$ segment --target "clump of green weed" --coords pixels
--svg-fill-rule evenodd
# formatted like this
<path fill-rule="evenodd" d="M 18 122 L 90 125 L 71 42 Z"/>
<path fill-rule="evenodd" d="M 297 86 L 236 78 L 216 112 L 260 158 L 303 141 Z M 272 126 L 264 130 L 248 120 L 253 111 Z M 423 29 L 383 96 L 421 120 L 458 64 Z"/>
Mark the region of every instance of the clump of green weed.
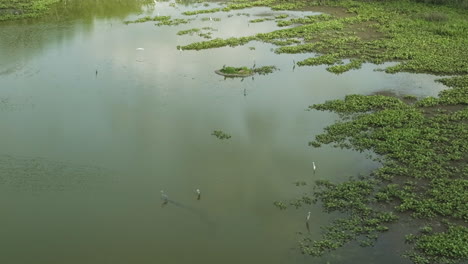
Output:
<path fill-rule="evenodd" d="M 231 136 L 227 134 L 220 130 L 217 130 L 213 131 L 211 135 L 213 135 L 219 139 L 227 139 L 231 138 Z"/>
<path fill-rule="evenodd" d="M 360 69 L 363 62 L 363 60 L 356 59 L 352 59 L 350 62 L 350 63 L 342 65 L 335 65 L 327 68 L 327 71 L 337 74 L 340 74 L 348 71 L 352 69 Z"/>
<path fill-rule="evenodd" d="M 272 65 L 268 66 L 263 66 L 258 68 L 254 68 L 253 71 L 254 72 L 261 75 L 266 75 L 272 73 L 276 70 L 278 70 L 278 68 L 276 66 Z"/>

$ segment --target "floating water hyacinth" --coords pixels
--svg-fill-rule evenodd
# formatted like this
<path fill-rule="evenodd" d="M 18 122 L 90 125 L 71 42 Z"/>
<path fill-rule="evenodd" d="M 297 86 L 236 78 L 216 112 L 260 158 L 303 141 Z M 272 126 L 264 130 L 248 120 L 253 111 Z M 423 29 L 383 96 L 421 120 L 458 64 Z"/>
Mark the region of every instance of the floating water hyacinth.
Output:
<path fill-rule="evenodd" d="M 222 131 L 218 130 L 214 130 L 216 131 L 213 131 L 211 135 L 213 135 L 217 137 L 219 139 L 227 139 L 231 138 L 231 136 L 227 134 Z"/>

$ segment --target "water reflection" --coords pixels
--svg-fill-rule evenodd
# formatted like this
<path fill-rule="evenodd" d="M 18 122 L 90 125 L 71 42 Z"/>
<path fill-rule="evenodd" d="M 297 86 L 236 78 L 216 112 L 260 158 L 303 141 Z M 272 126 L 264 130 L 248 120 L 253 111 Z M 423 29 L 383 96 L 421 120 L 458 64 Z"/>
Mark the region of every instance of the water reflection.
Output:
<path fill-rule="evenodd" d="M 130 14 L 140 14 L 145 11 L 150 12 L 152 6 L 148 0 L 102 0 L 98 1 L 92 0 L 62 0 L 57 4 L 52 6 L 49 14 L 38 19 L 0 23 L 0 75 L 20 71 L 24 74 L 27 63 L 37 55 L 49 49 L 60 49 L 67 46 L 72 39 L 78 35 L 84 37 L 89 36 L 94 29 L 96 19 L 105 20 L 104 24 L 99 24 L 110 30 L 114 22 L 118 23 Z"/>
<path fill-rule="evenodd" d="M 98 1 L 92 0 L 61 0 L 58 4 L 53 6 L 51 13 L 56 15 L 54 16 L 50 16 L 45 20 L 50 22 L 57 21 L 68 21 L 77 19 L 82 21 L 86 24 L 90 24 L 97 19 L 103 20 L 114 19 L 122 20 L 130 14 L 140 14 L 144 12 L 144 10 L 154 8 L 154 2 L 149 0 L 102 0 Z M 152 10 L 147 11 L 152 13 Z"/>

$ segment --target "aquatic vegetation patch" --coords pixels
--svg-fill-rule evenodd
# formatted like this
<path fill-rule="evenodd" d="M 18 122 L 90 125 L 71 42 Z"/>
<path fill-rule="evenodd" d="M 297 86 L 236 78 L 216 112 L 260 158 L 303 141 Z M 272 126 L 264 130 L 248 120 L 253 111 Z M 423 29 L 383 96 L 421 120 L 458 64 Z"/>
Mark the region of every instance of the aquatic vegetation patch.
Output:
<path fill-rule="evenodd" d="M 449 78 L 445 78 L 436 80 L 436 81 L 440 82 L 449 87 L 456 88 L 468 88 L 468 75 L 464 75 L 462 76 L 453 77 Z"/>
<path fill-rule="evenodd" d="M 0 21 L 29 18 L 39 17 L 39 16 L 44 14 L 50 7 L 52 5 L 60 1 L 58 0 L 0 0 Z"/>
<path fill-rule="evenodd" d="M 249 23 L 258 23 L 266 21 L 270 21 L 274 19 L 271 18 L 261 18 L 257 19 L 249 20 Z"/>
<path fill-rule="evenodd" d="M 287 3 L 283 3 L 271 5 L 271 8 L 274 10 L 299 10 L 307 5 L 305 2 L 299 1 L 294 1 Z"/>
<path fill-rule="evenodd" d="M 307 17 L 299 18 L 295 18 L 288 20 L 281 20 L 276 23 L 280 27 L 290 26 L 296 24 L 309 24 L 318 22 L 323 21 L 331 20 L 335 18 L 334 17 L 330 15 L 326 14 L 320 14 L 322 15 L 305 16 Z"/>
<path fill-rule="evenodd" d="M 193 28 L 191 29 L 186 30 L 182 30 L 178 32 L 177 31 L 177 35 L 188 35 L 186 34 L 193 35 L 195 33 L 197 33 L 201 31 L 199 28 Z"/>
<path fill-rule="evenodd" d="M 299 38 L 304 38 L 305 34 L 311 34 L 325 30 L 339 29 L 344 26 L 339 22 L 333 21 L 328 21 L 323 24 L 317 24 L 305 25 L 290 29 L 279 30 L 269 33 L 262 33 L 252 36 L 235 38 L 235 37 L 224 39 L 215 39 L 210 41 L 198 42 L 192 43 L 183 47 L 185 49 L 198 50 L 230 46 L 232 47 L 246 44 L 255 40 L 280 45 L 288 45 L 300 42 Z M 350 40 L 354 40 L 353 38 L 349 38 Z"/>
<path fill-rule="evenodd" d="M 287 14 L 279 14 L 281 15 L 277 15 L 276 14 L 275 19 L 284 19 L 290 16 Z"/>
<path fill-rule="evenodd" d="M 265 33 L 240 38 L 235 45 L 243 45 L 253 40 L 266 42 L 285 47 L 274 51 L 280 53 L 292 53 L 311 52 L 324 55 L 323 62 L 328 65 L 339 63 L 344 59 L 356 59 L 352 65 L 331 67 L 329 71 L 338 72 L 355 68 L 361 62 L 367 62 L 379 64 L 396 60 L 399 64 L 385 68 L 388 73 L 403 72 L 414 72 L 452 75 L 456 74 L 460 75 L 468 73 L 468 48 L 468 19 L 468 14 L 467 10 L 399 1 L 379 2 L 334 1 L 332 5 L 346 8 L 348 16 L 325 15 L 309 16 L 277 21 L 278 26 L 289 27 Z M 241 1 L 234 4 L 229 4 L 220 11 L 227 11 L 238 8 L 247 8 L 255 6 L 264 6 L 287 9 L 305 7 L 313 10 L 315 4 L 301 1 L 285 3 L 273 1 Z M 206 49 L 232 45 L 236 40 L 232 38 L 222 44 L 222 40 L 205 43 L 193 43 L 183 48 L 190 49 Z M 299 66 L 309 66 L 318 65 L 321 59 L 312 58 L 298 63 Z M 336 61 L 331 64 L 328 59 L 335 57 Z"/>
<path fill-rule="evenodd" d="M 413 95 L 405 95 L 404 94 L 403 99 L 412 100 L 417 100 L 417 97 Z"/>
<path fill-rule="evenodd" d="M 391 110 L 406 109 L 407 107 L 402 101 L 396 98 L 380 95 L 367 96 L 365 95 L 355 95 L 347 95 L 344 100 L 334 100 L 328 101 L 322 104 L 314 105 L 308 107 L 311 109 L 319 110 L 323 111 L 328 110 L 343 114 L 356 113 L 364 113 L 373 110 Z"/>
<path fill-rule="evenodd" d="M 201 17 L 201 21 L 213 21 L 217 22 L 221 21 L 221 18 L 206 17 L 202 18 Z"/>
<path fill-rule="evenodd" d="M 311 66 L 316 65 L 320 65 L 324 64 L 331 65 L 341 61 L 336 54 L 328 54 L 324 55 L 306 59 L 297 63 L 298 66 L 303 66 L 307 65 Z"/>
<path fill-rule="evenodd" d="M 215 28 L 211 27 L 202 27 L 202 30 L 217 31 L 219 31 Z"/>
<path fill-rule="evenodd" d="M 246 66 L 241 67 L 223 66 L 224 67 L 214 72 L 218 73 L 216 74 L 222 75 L 228 77 L 245 77 L 250 76 L 254 74 L 266 75 L 272 73 L 278 69 L 276 66 L 272 65 L 255 68 L 255 64 L 253 68 L 244 67 Z"/>
<path fill-rule="evenodd" d="M 254 72 L 261 75 L 266 75 L 272 73 L 279 69 L 276 66 L 272 65 L 268 66 L 263 66 L 258 68 L 254 68 L 253 71 Z"/>
<path fill-rule="evenodd" d="M 216 30 L 210 27 L 205 27 L 201 29 L 197 28 L 194 28 L 186 30 L 182 30 L 177 33 L 177 35 L 191 35 L 196 34 L 201 37 L 208 39 L 210 39 L 212 36 L 212 32 L 209 31 L 213 31 Z M 203 32 L 203 30 L 205 31 L 210 30 L 207 32 Z"/>
<path fill-rule="evenodd" d="M 251 74 L 252 72 L 252 70 L 244 66 L 245 67 L 235 67 L 227 66 L 229 67 L 224 67 L 221 69 L 219 70 L 223 73 L 228 74 Z"/>
<path fill-rule="evenodd" d="M 224 67 L 214 72 L 218 74 L 227 77 L 246 77 L 254 74 L 254 70 L 246 67 L 244 66 L 241 67 L 223 66 Z"/>
<path fill-rule="evenodd" d="M 195 49 L 197 50 L 214 48 L 226 46 L 233 46 L 244 45 L 251 41 L 255 40 L 270 43 L 281 43 L 286 42 L 286 44 L 292 44 L 300 42 L 299 38 L 300 39 L 312 34 L 327 30 L 337 30 L 343 28 L 343 24 L 337 21 L 327 21 L 322 24 L 316 24 L 304 25 L 289 29 L 284 29 L 275 31 L 268 33 L 260 33 L 252 36 L 235 38 L 224 39 L 217 39 L 212 41 L 206 42 L 200 42 L 192 43 L 184 47 L 186 49 Z"/>
<path fill-rule="evenodd" d="M 459 76 L 451 78 L 447 78 L 436 80 L 442 83 L 452 88 L 453 89 L 448 89 L 441 92 L 438 98 L 432 97 L 427 97 L 417 102 L 416 104 L 421 107 L 429 107 L 439 105 L 468 105 L 468 75 L 462 75 L 464 76 Z"/>
<path fill-rule="evenodd" d="M 236 10 L 249 8 L 261 6 L 267 6 L 272 4 L 275 3 L 275 0 L 260 0 L 256 1 L 237 1 L 230 3 L 226 6 L 222 8 L 216 8 L 208 9 L 183 12 L 182 14 L 190 16 L 201 14 L 210 13 L 214 13 L 222 11 L 223 12 L 228 12 L 232 10 Z M 236 15 L 244 15 L 248 13 L 246 13 L 239 13 Z M 251 15 L 246 15 L 249 16 Z"/>
<path fill-rule="evenodd" d="M 337 74 L 340 74 L 348 71 L 352 69 L 360 69 L 362 65 L 363 61 L 363 60 L 356 59 L 352 59 L 349 63 L 342 65 L 335 65 L 327 68 L 327 71 Z"/>
<path fill-rule="evenodd" d="M 211 39 L 212 37 L 212 32 L 207 32 L 205 33 L 200 33 L 198 34 L 199 36 L 204 38 L 207 39 Z"/>
<path fill-rule="evenodd" d="M 268 42 L 277 46 L 286 46 L 299 43 L 301 42 L 300 40 L 293 38 L 286 38 L 288 39 L 274 40 L 269 40 Z"/>
<path fill-rule="evenodd" d="M 163 20 L 158 23 L 154 24 L 157 26 L 176 26 L 182 24 L 186 24 L 190 22 L 192 20 L 190 19 L 184 19 L 174 18 L 176 19 Z"/>
<path fill-rule="evenodd" d="M 263 6 L 268 6 L 276 2 L 274 1 L 276 0 L 260 0 L 256 1 L 237 1 L 228 5 L 222 9 L 222 11 L 227 12 L 232 10 L 236 10 L 249 8 Z"/>
<path fill-rule="evenodd" d="M 273 203 L 274 205 L 275 206 L 281 210 L 285 210 L 287 209 L 287 205 L 282 202 L 278 201 L 276 201 Z"/>
<path fill-rule="evenodd" d="M 335 250 L 341 247 L 350 241 L 360 239 L 360 246 L 372 246 L 377 238 L 379 233 L 389 231 L 389 224 L 398 220 L 398 216 L 390 212 L 380 211 L 373 208 L 370 204 L 372 200 L 370 196 L 374 191 L 375 185 L 373 180 L 351 180 L 341 184 L 334 184 L 328 181 L 320 180 L 316 182 L 315 189 L 313 197 L 305 196 L 299 199 L 291 201 L 289 205 L 297 208 L 302 206 L 321 202 L 325 211 L 330 212 L 337 212 L 348 213 L 349 217 L 335 219 L 331 225 L 324 227 L 324 232 L 323 239 L 315 241 L 308 237 L 304 237 L 300 244 L 302 253 L 314 256 L 319 256 L 329 251 Z"/>
<path fill-rule="evenodd" d="M 466 245 L 468 242 L 467 238 L 468 236 L 468 228 L 463 226 L 455 226 L 450 224 L 444 223 L 446 227 L 447 231 L 443 232 L 433 232 L 432 227 L 425 226 L 418 235 L 410 234 L 406 236 L 406 242 L 413 245 L 417 250 L 426 252 L 422 255 L 411 252 L 406 255 L 408 257 L 416 264 L 432 263 L 457 263 L 457 260 L 463 260 L 468 258 L 468 247 L 461 247 L 458 245 Z M 445 256 L 450 256 L 449 258 Z"/>
<path fill-rule="evenodd" d="M 468 258 L 468 165 L 468 110 L 466 106 L 468 97 L 467 76 L 459 76 L 438 80 L 454 88 L 442 91 L 429 107 L 422 103 L 408 104 L 398 98 L 379 95 L 366 96 L 362 95 L 348 95 L 342 100 L 334 100 L 310 106 L 310 109 L 336 112 L 342 116 L 343 120 L 325 128 L 325 132 L 316 136 L 314 141 L 310 142 L 310 146 L 319 147 L 323 144 L 332 144 L 337 147 L 361 151 L 371 151 L 378 155 L 374 159 L 382 163 L 382 167 L 374 171 L 370 175 L 353 178 L 338 184 L 322 180 L 317 181 L 313 192 L 288 202 L 275 202 L 285 207 L 290 206 L 299 207 L 316 203 L 320 203 L 325 211 L 346 213 L 325 228 L 321 239 L 317 240 L 307 236 L 302 239 L 300 245 L 303 253 L 318 256 L 343 246 L 352 241 L 358 241 L 361 246 L 368 246 L 373 244 L 380 234 L 392 228 L 390 224 L 409 214 L 415 221 L 430 222 L 431 226 L 424 226 L 414 234 L 407 234 L 406 241 L 413 247 L 405 254 L 415 263 L 458 263 Z M 458 107 L 446 108 L 447 103 Z"/>
<path fill-rule="evenodd" d="M 231 138 L 231 136 L 227 134 L 220 130 L 216 130 L 214 131 L 213 131 L 211 135 L 215 136 L 216 137 L 219 139 L 227 139 Z"/>
<path fill-rule="evenodd" d="M 169 16 L 156 16 L 152 17 L 150 16 L 146 16 L 135 20 L 128 21 L 124 21 L 125 24 L 140 23 L 150 22 L 153 21 L 153 22 L 156 21 L 162 22 L 164 21 L 168 21 L 172 18 Z"/>
<path fill-rule="evenodd" d="M 218 47 L 223 47 L 228 46 L 233 47 L 243 45 L 253 40 L 253 38 L 251 37 L 246 37 L 236 38 L 232 37 L 232 38 L 225 39 L 217 38 L 212 40 L 192 43 L 184 46 L 182 48 L 186 50 L 200 50 Z"/>
<path fill-rule="evenodd" d="M 181 14 L 186 15 L 188 16 L 202 14 L 211 13 L 215 13 L 221 11 L 221 9 L 219 8 L 215 8 L 211 9 L 198 10 L 192 11 L 186 11 Z"/>
<path fill-rule="evenodd" d="M 432 21 L 443 22 L 448 20 L 448 16 L 446 14 L 439 12 L 428 12 L 430 13 L 425 13 L 420 15 L 420 17 L 428 21 Z"/>
<path fill-rule="evenodd" d="M 128 21 L 124 21 L 125 24 L 141 23 L 150 22 L 159 22 L 154 25 L 159 26 L 166 26 L 164 25 L 170 26 L 174 26 L 182 24 L 186 24 L 190 22 L 192 19 L 178 19 L 180 18 L 171 19 L 171 16 L 156 16 L 152 17 L 150 16 L 146 16 L 135 20 Z"/>

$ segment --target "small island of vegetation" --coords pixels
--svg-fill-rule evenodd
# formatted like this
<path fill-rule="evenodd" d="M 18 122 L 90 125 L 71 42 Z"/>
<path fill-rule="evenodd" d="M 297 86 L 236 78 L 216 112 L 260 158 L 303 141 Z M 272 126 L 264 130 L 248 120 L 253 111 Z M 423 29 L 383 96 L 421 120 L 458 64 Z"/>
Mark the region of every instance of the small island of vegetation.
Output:
<path fill-rule="evenodd" d="M 277 68 L 276 66 L 269 65 L 271 66 L 264 66 L 257 68 L 248 68 L 244 66 L 240 67 L 233 67 L 229 66 L 229 67 L 224 66 L 220 69 L 214 72 L 218 74 L 227 77 L 247 77 L 256 74 L 264 75 L 269 74 L 278 69 Z"/>
<path fill-rule="evenodd" d="M 253 69 L 248 68 L 244 66 L 241 67 L 223 66 L 224 67 L 214 72 L 218 74 L 227 77 L 247 77 L 253 75 L 254 73 Z"/>

